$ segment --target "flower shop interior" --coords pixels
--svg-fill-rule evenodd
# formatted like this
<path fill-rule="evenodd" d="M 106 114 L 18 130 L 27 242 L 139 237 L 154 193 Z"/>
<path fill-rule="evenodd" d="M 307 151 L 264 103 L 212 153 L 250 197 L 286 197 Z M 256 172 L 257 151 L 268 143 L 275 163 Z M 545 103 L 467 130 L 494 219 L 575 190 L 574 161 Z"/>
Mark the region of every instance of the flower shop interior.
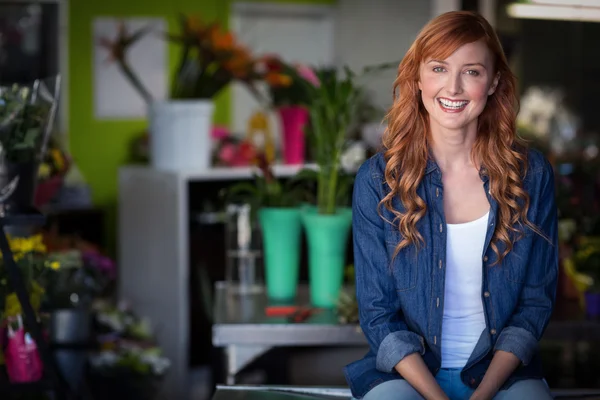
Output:
<path fill-rule="evenodd" d="M 2 145 L 0 216 L 5 235 L 0 235 L 0 399 L 152 399 L 160 400 L 352 398 L 341 368 L 366 354 L 368 346 L 359 325 L 353 274 L 351 203 L 354 174 L 363 161 L 380 150 L 398 64 L 423 25 L 433 17 L 450 10 L 479 10 L 496 29 L 518 82 L 521 105 L 518 117 L 518 133 L 546 155 L 555 169 L 559 215 L 560 267 L 555 311 L 540 344 L 546 379 L 556 398 L 600 398 L 600 120 L 595 101 L 599 84 L 600 1 L 588 0 L 101 0 L 0 0 L 0 141 Z"/>

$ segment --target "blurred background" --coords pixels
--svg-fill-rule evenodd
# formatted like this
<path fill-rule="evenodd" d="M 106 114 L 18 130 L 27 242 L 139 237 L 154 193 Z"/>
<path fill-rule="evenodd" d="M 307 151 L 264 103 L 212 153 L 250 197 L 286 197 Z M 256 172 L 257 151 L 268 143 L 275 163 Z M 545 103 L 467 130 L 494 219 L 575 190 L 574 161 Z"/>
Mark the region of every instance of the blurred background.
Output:
<path fill-rule="evenodd" d="M 0 125 L 10 117 L 11 88 L 28 87 L 38 80 L 61 77 L 55 111 L 38 166 L 34 206 L 47 217 L 40 228 L 23 236 L 13 232 L 10 244 L 15 254 L 35 254 L 41 269 L 27 256 L 18 259 L 35 311 L 42 319 L 59 371 L 71 390 L 100 400 L 124 393 L 135 399 L 211 399 L 218 385 L 277 385 L 347 389 L 341 367 L 365 354 L 367 346 L 357 323 L 349 213 L 353 174 L 364 160 L 378 151 L 398 64 L 426 21 L 451 9 L 480 11 L 496 29 L 517 80 L 521 105 L 518 122 L 519 134 L 547 155 L 555 169 L 560 219 L 560 276 L 556 311 L 541 344 L 548 384 L 564 396 L 600 391 L 600 194 L 600 113 L 596 110 L 600 88 L 600 0 L 169 0 L 0 0 L 0 108 Z M 46 363 L 22 366 L 10 354 L 16 347 L 38 362 L 38 348 L 29 345 L 10 283 L 2 276 L 2 383 L 31 383 L 48 376 Z"/>

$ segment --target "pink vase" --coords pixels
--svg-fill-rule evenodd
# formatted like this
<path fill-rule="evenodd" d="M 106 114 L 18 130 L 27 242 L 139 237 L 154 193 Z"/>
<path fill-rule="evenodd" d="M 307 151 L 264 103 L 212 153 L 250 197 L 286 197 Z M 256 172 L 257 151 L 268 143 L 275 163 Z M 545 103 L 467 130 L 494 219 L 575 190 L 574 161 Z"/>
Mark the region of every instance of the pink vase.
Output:
<path fill-rule="evenodd" d="M 278 108 L 278 112 L 280 117 L 283 133 L 282 143 L 283 151 L 283 160 L 285 164 L 303 164 L 305 160 L 305 141 L 304 128 L 307 124 L 309 115 L 307 108 L 300 106 L 288 106 Z"/>

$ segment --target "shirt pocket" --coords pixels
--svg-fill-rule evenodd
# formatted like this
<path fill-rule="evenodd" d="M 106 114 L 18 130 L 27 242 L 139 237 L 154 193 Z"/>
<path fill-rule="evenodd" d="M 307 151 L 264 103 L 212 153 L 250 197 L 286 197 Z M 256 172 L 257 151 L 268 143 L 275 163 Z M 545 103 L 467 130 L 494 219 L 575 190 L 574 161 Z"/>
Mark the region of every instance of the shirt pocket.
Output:
<path fill-rule="evenodd" d="M 504 264 L 500 267 L 504 270 L 505 277 L 509 282 L 521 284 L 525 282 L 526 272 L 527 265 L 523 263 L 517 263 L 509 262 Z"/>
<path fill-rule="evenodd" d="M 550 277 L 547 273 L 547 268 L 541 264 L 544 260 L 534 254 L 526 256 L 519 254 L 522 252 L 511 252 L 505 259 L 500 267 L 503 269 L 506 280 L 512 283 L 523 284 L 533 287 L 537 287 L 545 285 Z"/>
<path fill-rule="evenodd" d="M 395 281 L 396 290 L 399 292 L 407 291 L 415 288 L 417 284 L 418 272 L 419 267 L 415 249 L 412 245 L 402 249 L 394 256 L 397 247 L 400 242 L 400 234 L 397 230 L 391 229 L 386 233 L 386 247 L 389 259 L 391 264 L 389 266 L 392 270 L 392 274 Z"/>

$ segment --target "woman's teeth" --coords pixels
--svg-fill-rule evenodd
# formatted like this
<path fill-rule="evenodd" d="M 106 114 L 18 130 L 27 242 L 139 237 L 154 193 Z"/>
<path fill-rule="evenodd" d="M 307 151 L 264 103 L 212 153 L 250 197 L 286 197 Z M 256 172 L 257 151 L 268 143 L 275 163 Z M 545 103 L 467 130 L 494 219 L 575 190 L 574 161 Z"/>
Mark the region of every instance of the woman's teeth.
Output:
<path fill-rule="evenodd" d="M 439 103 L 445 108 L 456 110 L 463 108 L 468 104 L 468 101 L 452 101 L 444 99 L 438 99 Z"/>

